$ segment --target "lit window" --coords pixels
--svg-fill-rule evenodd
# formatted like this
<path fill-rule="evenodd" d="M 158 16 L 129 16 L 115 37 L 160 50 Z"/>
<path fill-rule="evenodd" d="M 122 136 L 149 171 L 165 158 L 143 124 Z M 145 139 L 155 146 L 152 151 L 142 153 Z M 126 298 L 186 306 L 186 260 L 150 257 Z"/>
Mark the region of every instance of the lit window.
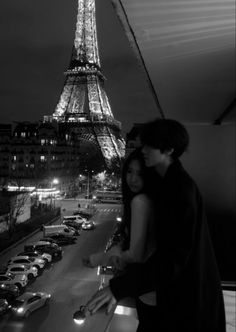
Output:
<path fill-rule="evenodd" d="M 41 145 L 42 145 L 46 144 L 46 140 L 45 139 L 41 139 Z"/>
<path fill-rule="evenodd" d="M 46 160 L 46 157 L 43 155 L 40 156 L 40 161 L 43 162 L 47 161 Z"/>
<path fill-rule="evenodd" d="M 16 155 L 13 156 L 13 161 L 16 161 L 17 159 Z"/>
<path fill-rule="evenodd" d="M 21 137 L 26 137 L 26 133 L 25 132 L 21 132 Z"/>

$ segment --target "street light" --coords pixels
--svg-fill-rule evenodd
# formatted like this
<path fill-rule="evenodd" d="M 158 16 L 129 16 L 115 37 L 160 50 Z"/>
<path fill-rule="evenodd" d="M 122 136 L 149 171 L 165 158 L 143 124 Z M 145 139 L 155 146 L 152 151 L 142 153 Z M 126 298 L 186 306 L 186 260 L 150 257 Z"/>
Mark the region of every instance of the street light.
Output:
<path fill-rule="evenodd" d="M 53 186 L 54 185 L 55 185 L 59 184 L 59 180 L 56 178 L 54 178 L 51 182 L 51 206 L 52 204 L 53 194 L 52 190 L 54 189 Z M 55 208 L 55 192 L 54 194 L 54 210 Z"/>
<path fill-rule="evenodd" d="M 55 185 L 59 184 L 59 180 L 56 178 L 55 177 L 52 181 L 52 184 L 56 184 Z"/>

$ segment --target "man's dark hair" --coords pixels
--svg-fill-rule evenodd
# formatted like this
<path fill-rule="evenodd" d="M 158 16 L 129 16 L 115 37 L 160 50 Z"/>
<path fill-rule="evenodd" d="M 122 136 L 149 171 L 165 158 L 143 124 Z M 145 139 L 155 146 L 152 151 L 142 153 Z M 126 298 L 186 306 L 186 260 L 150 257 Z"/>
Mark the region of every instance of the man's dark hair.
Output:
<path fill-rule="evenodd" d="M 158 149 L 163 153 L 164 152 L 173 149 L 172 158 L 175 159 L 179 158 L 187 148 L 189 143 L 189 137 L 188 133 L 186 129 L 182 124 L 175 120 L 169 119 L 157 119 L 147 123 L 143 126 L 140 134 L 140 138 L 143 145 L 147 145 L 153 148 Z"/>

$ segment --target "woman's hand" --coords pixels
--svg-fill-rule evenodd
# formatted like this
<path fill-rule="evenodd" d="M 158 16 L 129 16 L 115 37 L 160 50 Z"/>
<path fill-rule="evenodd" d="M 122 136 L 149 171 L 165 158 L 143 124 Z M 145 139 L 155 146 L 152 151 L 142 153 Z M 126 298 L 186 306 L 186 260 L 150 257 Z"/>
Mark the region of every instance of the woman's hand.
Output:
<path fill-rule="evenodd" d="M 85 307 L 85 312 L 89 312 L 92 314 L 96 313 L 103 305 L 106 305 L 107 309 L 106 308 L 106 313 L 108 314 L 117 302 L 111 291 L 109 286 L 106 287 L 100 290 L 92 296 L 92 297 L 88 302 Z"/>

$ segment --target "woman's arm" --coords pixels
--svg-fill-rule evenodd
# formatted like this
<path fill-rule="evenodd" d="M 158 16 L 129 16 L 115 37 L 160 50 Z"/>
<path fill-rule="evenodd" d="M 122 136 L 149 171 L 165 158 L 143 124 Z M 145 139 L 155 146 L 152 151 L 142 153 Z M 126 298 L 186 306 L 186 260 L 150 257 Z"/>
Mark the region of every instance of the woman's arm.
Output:
<path fill-rule="evenodd" d="M 150 199 L 144 194 L 139 194 L 134 197 L 131 203 L 131 216 L 130 239 L 130 246 L 128 250 L 122 252 L 120 257 L 126 264 L 128 263 L 141 262 L 145 260 L 146 252 L 147 235 L 148 225 L 150 222 L 150 220 L 153 216 L 152 205 Z"/>
<path fill-rule="evenodd" d="M 134 197 L 131 203 L 131 216 L 130 239 L 130 245 L 128 250 L 122 252 L 119 245 L 112 247 L 109 251 L 105 252 L 96 253 L 89 256 L 89 264 L 91 267 L 95 267 L 99 265 L 104 265 L 111 264 L 116 266 L 116 268 L 121 269 L 127 264 L 137 262 L 142 262 L 145 260 L 146 252 L 145 254 L 147 239 L 147 231 L 150 220 L 153 216 L 152 204 L 149 198 L 144 194 L 139 194 Z"/>

